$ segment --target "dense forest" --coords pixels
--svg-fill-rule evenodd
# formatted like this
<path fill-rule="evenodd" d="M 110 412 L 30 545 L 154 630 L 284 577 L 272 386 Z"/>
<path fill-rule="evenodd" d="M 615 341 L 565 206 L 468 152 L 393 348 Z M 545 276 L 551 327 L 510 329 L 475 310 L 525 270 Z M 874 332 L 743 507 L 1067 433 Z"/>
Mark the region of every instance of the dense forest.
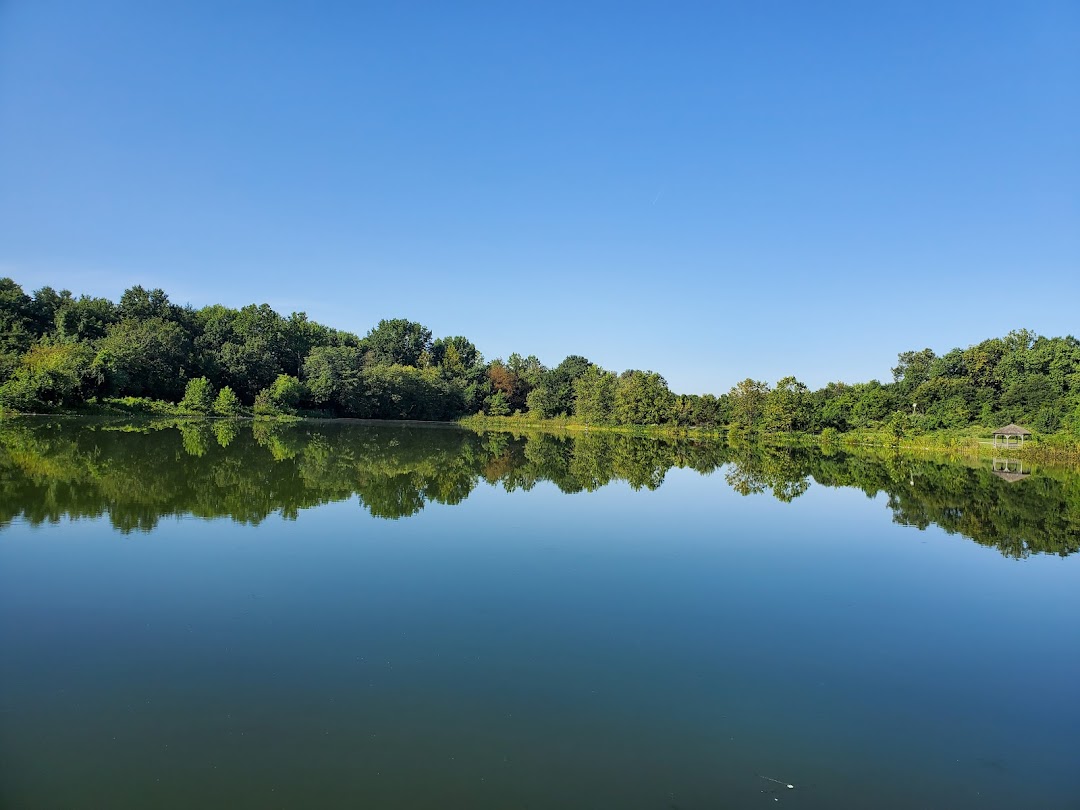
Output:
<path fill-rule="evenodd" d="M 542 432 L 520 435 L 498 431 L 436 430 L 417 425 L 381 424 L 360 429 L 337 422 L 304 422 L 162 419 L 132 425 L 130 421 L 74 420 L 56 416 L 47 420 L 13 420 L 0 428 L 0 529 L 19 518 L 35 524 L 68 518 L 106 516 L 121 532 L 150 531 L 165 516 L 227 517 L 255 525 L 274 512 L 292 519 L 301 509 L 355 497 L 373 516 L 395 519 L 417 514 L 429 503 L 459 504 L 483 481 L 512 491 L 528 490 L 545 480 L 567 493 L 593 491 L 620 480 L 635 489 L 658 489 L 671 468 L 689 468 L 704 474 L 723 469 L 723 480 L 740 495 L 768 494 L 786 503 L 800 497 L 813 482 L 829 487 L 856 487 L 870 496 L 885 492 L 895 521 L 923 528 L 935 524 L 1016 558 L 1043 553 L 1065 556 L 1080 551 L 1080 473 L 1047 467 L 1018 486 L 1004 480 L 985 466 L 965 467 L 891 454 L 834 452 L 751 443 L 735 444 L 687 436 L 643 437 L 593 431 L 564 437 Z"/>
<path fill-rule="evenodd" d="M 117 302 L 45 287 L 29 294 L 10 278 L 0 279 L 0 407 L 19 412 L 45 412 L 109 403 L 135 408 L 170 402 L 173 412 L 220 415 L 301 413 L 368 418 L 446 420 L 479 413 L 497 417 L 521 414 L 540 419 L 564 418 L 591 425 L 664 425 L 768 433 L 886 430 L 898 435 L 1018 422 L 1040 433 L 1080 433 L 1080 341 L 1072 337 L 1045 338 L 1025 329 L 938 355 L 930 349 L 901 352 L 891 382 L 833 382 L 816 391 L 790 376 L 773 384 L 748 378 L 722 394 L 674 394 L 658 372 L 641 370 L 609 371 L 576 354 L 549 368 L 532 355 L 486 361 L 472 341 L 462 336 L 434 338 L 428 327 L 405 319 L 382 320 L 363 337 L 318 324 L 299 312 L 284 317 L 265 304 L 233 309 L 218 304 L 197 309 L 172 303 L 165 291 L 131 287 Z"/>

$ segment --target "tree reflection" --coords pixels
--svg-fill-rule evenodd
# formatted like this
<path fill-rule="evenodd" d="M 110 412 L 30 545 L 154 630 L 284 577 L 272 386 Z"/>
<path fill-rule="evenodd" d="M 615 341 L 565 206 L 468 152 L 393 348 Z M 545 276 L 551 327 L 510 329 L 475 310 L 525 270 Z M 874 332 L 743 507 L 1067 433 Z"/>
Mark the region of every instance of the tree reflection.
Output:
<path fill-rule="evenodd" d="M 871 496 L 885 493 L 894 521 L 922 529 L 934 524 L 1019 559 L 1034 553 L 1072 554 L 1080 547 L 1080 474 L 1047 468 L 1015 481 L 996 475 L 990 466 L 964 466 L 901 456 L 801 449 L 686 439 L 663 439 L 594 432 L 571 436 L 472 431 L 391 423 L 309 422 L 294 423 L 191 420 L 119 424 L 100 421 L 55 418 L 18 420 L 0 425 L 0 526 L 19 518 L 35 524 L 82 517 L 107 517 L 119 532 L 148 531 L 166 516 L 226 517 L 255 525 L 273 513 L 292 520 L 301 509 L 354 497 L 375 517 L 397 519 L 417 514 L 429 503 L 460 504 L 482 481 L 511 491 L 528 490 L 547 480 L 566 493 L 590 492 L 619 481 L 635 489 L 658 489 L 673 466 L 707 474 L 722 468 L 727 485 L 742 496 L 766 493 L 786 503 L 803 495 L 813 482 L 828 487 L 855 487 Z"/>

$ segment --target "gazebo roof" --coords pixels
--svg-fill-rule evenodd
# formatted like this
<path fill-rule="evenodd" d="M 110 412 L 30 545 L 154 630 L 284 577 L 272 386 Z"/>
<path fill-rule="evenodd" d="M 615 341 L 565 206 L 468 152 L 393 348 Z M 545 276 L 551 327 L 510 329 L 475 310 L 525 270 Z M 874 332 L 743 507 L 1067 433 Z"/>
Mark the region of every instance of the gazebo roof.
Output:
<path fill-rule="evenodd" d="M 1009 425 L 999 428 L 994 431 L 995 435 L 1014 436 L 1028 436 L 1032 435 L 1031 431 L 1019 426 L 1014 423 L 1010 423 Z"/>

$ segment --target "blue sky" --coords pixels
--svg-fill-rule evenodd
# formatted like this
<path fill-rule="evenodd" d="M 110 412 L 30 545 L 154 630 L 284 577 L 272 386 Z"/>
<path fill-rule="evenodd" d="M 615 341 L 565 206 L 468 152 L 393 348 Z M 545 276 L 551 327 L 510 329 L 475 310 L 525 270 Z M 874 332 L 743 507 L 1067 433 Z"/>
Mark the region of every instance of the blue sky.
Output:
<path fill-rule="evenodd" d="M 1080 332 L 1080 2 L 749 3 L 170 3 L 3 0 L 0 4 L 0 270 L 30 290 L 46 284 L 116 298 L 129 285 L 160 286 L 178 303 L 264 303 L 362 334 L 382 317 L 409 317 L 443 334 L 470 336 L 487 357 L 534 353 L 549 366 L 576 352 L 616 371 L 631 367 L 657 369 L 678 392 L 723 392 L 744 376 L 774 381 L 790 373 L 816 387 L 829 380 L 887 379 L 898 351 L 928 346 L 942 352 L 1023 326 L 1051 336 Z"/>

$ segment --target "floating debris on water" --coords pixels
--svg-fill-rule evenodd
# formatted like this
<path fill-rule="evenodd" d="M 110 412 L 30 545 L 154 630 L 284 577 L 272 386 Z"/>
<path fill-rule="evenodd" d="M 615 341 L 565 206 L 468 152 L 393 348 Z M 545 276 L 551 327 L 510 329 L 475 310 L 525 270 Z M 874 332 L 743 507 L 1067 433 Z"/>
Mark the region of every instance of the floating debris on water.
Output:
<path fill-rule="evenodd" d="M 790 789 L 794 789 L 795 785 L 791 784 L 769 777 L 758 774 L 759 778 L 761 778 L 784 786 Z"/>

